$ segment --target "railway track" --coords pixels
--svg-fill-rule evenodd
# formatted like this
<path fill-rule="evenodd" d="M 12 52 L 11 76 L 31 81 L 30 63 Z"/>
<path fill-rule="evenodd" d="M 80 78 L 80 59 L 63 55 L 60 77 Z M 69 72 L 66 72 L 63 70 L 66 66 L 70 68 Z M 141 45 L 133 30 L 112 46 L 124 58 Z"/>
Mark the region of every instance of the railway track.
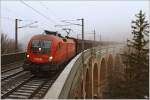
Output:
<path fill-rule="evenodd" d="M 15 67 L 14 67 L 7 69 L 1 71 L 1 73 L 5 73 L 10 71 L 13 70 L 18 69 L 22 67 L 22 65 L 19 66 Z"/>
<path fill-rule="evenodd" d="M 17 75 L 25 71 L 23 70 L 22 66 L 22 63 L 20 62 L 16 62 L 14 63 L 9 64 L 5 65 L 2 65 L 1 76 L 1 81 L 3 81 L 8 80 L 8 79 Z"/>
<path fill-rule="evenodd" d="M 21 67 L 22 67 L 23 61 L 18 61 L 20 62 L 15 62 L 10 64 L 4 65 L 1 66 L 1 73 L 5 73 L 11 70 L 17 69 Z"/>
<path fill-rule="evenodd" d="M 22 72 L 25 73 L 21 75 L 15 78 L 16 77 L 11 78 L 11 80 L 7 82 L 3 83 L 2 82 L 1 98 L 4 99 L 29 99 L 33 98 L 34 99 L 38 99 L 43 98 L 45 94 L 46 94 L 48 90 L 54 82 L 60 73 L 62 71 L 58 71 L 60 72 L 57 72 L 57 74 L 54 74 L 49 77 L 44 77 L 42 78 L 36 77 L 32 74 L 28 72 Z"/>
<path fill-rule="evenodd" d="M 1 98 L 4 99 L 40 99 L 44 97 L 48 90 L 57 78 L 63 69 L 64 67 L 58 71 L 54 72 L 53 72 L 47 77 L 41 77 L 41 78 L 34 75 L 29 71 L 24 71 L 22 67 L 18 64 L 18 67 L 17 64 L 10 64 L 9 66 L 5 66 L 5 68 L 3 68 L 1 76 Z M 63 65 L 64 66 L 67 64 Z"/>
<path fill-rule="evenodd" d="M 1 81 L 7 80 L 7 79 L 17 75 L 23 72 L 24 72 L 23 68 L 19 67 L 18 68 L 10 70 L 6 72 L 1 74 Z"/>
<path fill-rule="evenodd" d="M 30 99 L 34 98 L 35 99 L 39 99 L 43 97 L 46 93 L 49 88 L 53 83 L 55 81 L 56 77 L 54 78 L 38 78 L 33 76 L 27 79 L 16 87 L 12 89 L 6 93 L 2 95 L 2 99 L 5 99 L 3 98 L 8 99 Z"/>
<path fill-rule="evenodd" d="M 1 84 L 2 86 L 7 83 L 12 81 L 24 75 L 27 76 L 24 74 L 31 74 L 27 71 L 23 71 L 25 70 L 21 67 L 23 66 L 22 61 L 18 61 L 20 62 L 15 62 L 10 64 L 4 65 L 2 65 L 1 80 Z M 17 83 L 17 80 L 16 81 Z"/>
<path fill-rule="evenodd" d="M 33 76 L 30 72 L 25 71 L 23 72 L 18 74 L 10 78 L 4 79 L 6 80 L 1 81 L 1 95 L 5 94 L 6 93 L 12 89 L 16 87 L 23 82 L 29 78 Z"/>
<path fill-rule="evenodd" d="M 2 76 L 1 83 L 2 87 L 5 83 L 6 84 L 10 82 L 16 81 L 17 83 L 17 79 L 18 79 L 22 78 L 23 80 L 23 78 L 31 74 L 29 71 L 23 71 L 13 74 L 9 75 L 11 76 L 4 77 Z M 28 75 L 27 75 L 27 74 L 28 74 Z"/>

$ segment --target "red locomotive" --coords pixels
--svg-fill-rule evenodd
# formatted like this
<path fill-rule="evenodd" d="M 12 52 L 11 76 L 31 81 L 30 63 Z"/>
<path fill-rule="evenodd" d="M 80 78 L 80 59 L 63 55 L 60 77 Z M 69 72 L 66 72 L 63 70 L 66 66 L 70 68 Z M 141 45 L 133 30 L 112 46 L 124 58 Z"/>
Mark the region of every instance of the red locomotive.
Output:
<path fill-rule="evenodd" d="M 24 65 L 24 69 L 26 70 L 35 71 L 39 71 L 48 72 L 52 70 L 56 70 L 59 69 L 60 66 L 69 60 L 74 56 L 76 55 L 76 43 L 74 39 L 68 39 L 61 37 L 61 35 L 56 32 L 45 31 L 46 34 L 42 34 L 33 36 L 31 39 L 28 44 L 26 58 Z"/>

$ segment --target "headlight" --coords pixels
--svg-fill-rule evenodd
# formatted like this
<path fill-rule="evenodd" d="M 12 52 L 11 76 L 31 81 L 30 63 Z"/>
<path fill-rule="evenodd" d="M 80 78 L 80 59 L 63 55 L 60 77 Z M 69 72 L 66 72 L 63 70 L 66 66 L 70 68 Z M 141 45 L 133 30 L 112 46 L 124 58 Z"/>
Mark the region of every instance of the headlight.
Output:
<path fill-rule="evenodd" d="M 49 61 L 52 61 L 53 57 L 51 55 L 49 58 Z"/>
<path fill-rule="evenodd" d="M 27 58 L 29 58 L 29 55 L 27 55 Z"/>
<path fill-rule="evenodd" d="M 41 48 L 39 48 L 39 51 L 41 51 Z"/>

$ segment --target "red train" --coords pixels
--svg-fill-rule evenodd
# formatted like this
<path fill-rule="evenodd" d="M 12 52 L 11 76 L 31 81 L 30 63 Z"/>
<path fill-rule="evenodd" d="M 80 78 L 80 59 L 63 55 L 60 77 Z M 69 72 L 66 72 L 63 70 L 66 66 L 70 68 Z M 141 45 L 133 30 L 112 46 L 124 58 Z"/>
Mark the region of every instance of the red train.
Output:
<path fill-rule="evenodd" d="M 27 70 L 29 70 L 33 72 L 38 71 L 48 72 L 52 70 L 56 70 L 60 68 L 64 63 L 68 61 L 73 57 L 76 55 L 76 43 L 74 39 L 65 38 L 61 37 L 61 35 L 56 32 L 45 31 L 46 34 L 42 34 L 33 36 L 29 42 L 28 44 L 26 58 L 24 65 L 24 69 Z"/>

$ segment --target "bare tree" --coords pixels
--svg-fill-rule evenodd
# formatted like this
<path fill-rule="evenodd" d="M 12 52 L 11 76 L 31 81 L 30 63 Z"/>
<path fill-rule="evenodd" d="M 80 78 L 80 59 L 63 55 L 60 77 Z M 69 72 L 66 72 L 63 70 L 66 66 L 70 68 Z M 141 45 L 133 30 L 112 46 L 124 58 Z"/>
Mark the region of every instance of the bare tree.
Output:
<path fill-rule="evenodd" d="M 1 54 L 3 54 L 14 53 L 15 51 L 15 40 L 14 39 L 10 39 L 7 35 L 8 34 L 1 33 Z M 18 51 L 22 51 L 21 43 L 20 45 L 19 43 L 18 50 Z"/>

